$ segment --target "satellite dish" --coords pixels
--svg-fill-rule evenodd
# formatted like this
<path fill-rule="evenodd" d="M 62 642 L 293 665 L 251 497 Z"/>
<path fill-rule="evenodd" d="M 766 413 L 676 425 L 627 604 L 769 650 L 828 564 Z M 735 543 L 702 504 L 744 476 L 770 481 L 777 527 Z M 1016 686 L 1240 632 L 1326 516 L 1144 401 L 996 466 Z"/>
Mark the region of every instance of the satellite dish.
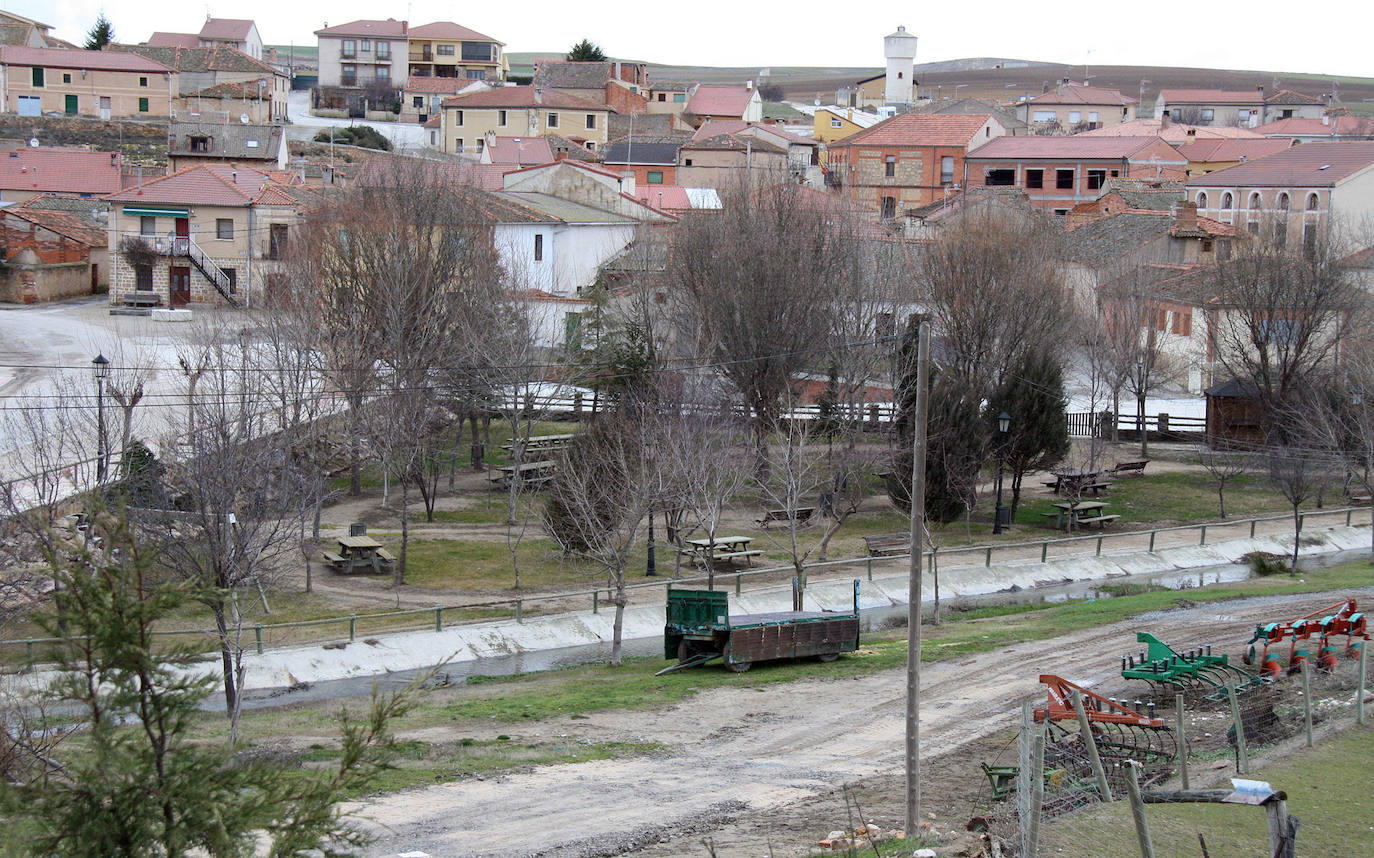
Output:
<path fill-rule="evenodd" d="M 32 137 L 29 141 L 29 146 L 35 148 L 39 147 L 40 143 L 37 137 Z"/>
<path fill-rule="evenodd" d="M 239 118 L 241 124 L 249 124 L 250 118 L 247 113 L 242 113 Z"/>

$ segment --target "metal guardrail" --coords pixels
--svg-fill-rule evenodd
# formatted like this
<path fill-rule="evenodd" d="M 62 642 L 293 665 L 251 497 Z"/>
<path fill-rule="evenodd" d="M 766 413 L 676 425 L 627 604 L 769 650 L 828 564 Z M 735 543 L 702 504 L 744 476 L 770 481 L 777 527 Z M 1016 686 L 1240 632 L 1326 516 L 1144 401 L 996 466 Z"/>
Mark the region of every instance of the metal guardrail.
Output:
<path fill-rule="evenodd" d="M 452 627 L 494 621 L 500 617 L 487 617 L 466 622 L 445 622 L 443 613 L 509 606 L 515 622 L 523 622 L 528 604 L 537 602 L 573 599 L 590 596 L 593 614 L 601 610 L 603 599 L 611 596 L 612 588 L 598 587 L 586 590 L 524 596 L 490 601 L 368 614 L 355 614 L 338 617 L 244 627 L 253 632 L 255 652 L 262 654 L 267 647 L 263 635 L 277 630 L 335 625 L 347 625 L 347 642 L 356 642 L 358 624 L 423 616 L 432 620 L 432 627 L 437 633 Z M 943 559 L 956 555 L 981 555 L 982 563 L 961 565 L 992 567 L 994 553 L 1013 549 L 1040 548 L 1040 563 L 1049 563 L 1051 546 L 1095 542 L 1094 556 L 1101 556 L 1105 540 L 1148 537 L 1148 551 L 1154 552 L 1158 534 L 1191 531 L 1199 532 L 1198 545 L 1206 546 L 1208 529 L 1249 527 L 1249 538 L 1254 538 L 1259 522 L 1292 520 L 1291 513 L 1169 527 L 981 545 L 953 547 L 933 552 Z M 804 565 L 805 571 L 861 565 L 865 566 L 867 579 L 872 582 L 874 562 L 910 559 L 909 553 L 847 558 Z M 717 573 L 712 577 L 728 582 L 732 577 L 735 594 L 740 594 L 743 579 L 778 573 L 795 573 L 795 567 L 788 565 Z M 1351 526 L 1355 512 L 1369 513 L 1371 508 L 1362 506 L 1307 511 L 1299 514 L 1298 530 L 1304 529 L 1309 518 L 1343 516 L 1345 526 Z M 701 574 L 684 577 L 666 577 L 627 585 L 625 590 L 639 590 L 706 581 L 712 576 Z M 55 638 L 31 638 L 20 640 L 0 640 L 0 646 L 25 646 L 30 657 L 35 646 L 60 642 Z M 213 638 L 215 633 L 205 629 L 158 630 L 156 636 L 189 635 Z M 385 628 L 377 633 L 391 633 L 416 630 L 413 625 Z M 309 643 L 324 643 L 343 640 L 342 631 L 338 636 Z M 922 555 L 929 560 L 933 553 L 928 551 Z"/>

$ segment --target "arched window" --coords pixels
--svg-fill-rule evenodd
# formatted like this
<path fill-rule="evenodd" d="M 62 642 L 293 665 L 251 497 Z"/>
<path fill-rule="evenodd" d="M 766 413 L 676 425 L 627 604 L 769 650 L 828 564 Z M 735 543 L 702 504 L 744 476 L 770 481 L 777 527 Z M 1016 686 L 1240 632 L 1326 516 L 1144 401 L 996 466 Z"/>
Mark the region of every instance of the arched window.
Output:
<path fill-rule="evenodd" d="M 1249 209 L 1254 214 L 1258 214 L 1261 210 L 1261 198 L 1259 193 L 1257 192 L 1251 194 L 1249 201 Z"/>
<path fill-rule="evenodd" d="M 1307 198 L 1307 202 L 1306 207 L 1307 211 L 1317 211 L 1319 208 L 1319 201 L 1317 193 L 1310 193 Z"/>
<path fill-rule="evenodd" d="M 1285 191 L 1278 196 L 1276 207 L 1279 212 L 1286 213 L 1289 209 L 1289 196 Z"/>
<path fill-rule="evenodd" d="M 1196 203 L 1199 210 L 1205 209 L 1207 206 L 1208 200 L 1206 192 L 1198 192 L 1196 199 Z"/>
<path fill-rule="evenodd" d="M 1221 207 L 1223 211 L 1230 211 L 1233 207 L 1233 197 L 1231 193 L 1228 192 L 1223 195 Z"/>
<path fill-rule="evenodd" d="M 1280 193 L 1276 201 L 1276 210 L 1274 220 L 1274 233 L 1273 237 L 1275 244 L 1281 247 L 1285 246 L 1288 238 L 1288 220 L 1290 203 L 1288 193 Z"/>

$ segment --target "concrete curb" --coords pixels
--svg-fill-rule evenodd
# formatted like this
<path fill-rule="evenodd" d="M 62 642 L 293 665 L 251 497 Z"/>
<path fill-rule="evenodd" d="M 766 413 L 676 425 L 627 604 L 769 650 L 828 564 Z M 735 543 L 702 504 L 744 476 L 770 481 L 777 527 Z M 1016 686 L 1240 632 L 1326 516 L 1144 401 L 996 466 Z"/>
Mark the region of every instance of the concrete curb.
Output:
<path fill-rule="evenodd" d="M 462 661 L 608 642 L 612 641 L 613 609 L 594 614 L 589 611 L 534 617 L 522 623 L 505 620 L 451 627 L 440 632 L 406 632 L 349 644 L 343 648 L 324 649 L 319 645 L 244 654 L 246 689 L 282 688 L 300 681 L 317 682 L 421 668 L 441 662 Z M 1070 582 L 1102 581 L 1132 575 L 1172 572 L 1233 563 L 1251 551 L 1291 554 L 1293 537 L 1263 536 L 1219 542 L 1211 545 L 1162 548 L 1153 553 L 1139 552 L 1053 559 L 1049 562 L 1022 561 L 986 567 L 960 567 L 940 571 L 942 599 L 993 594 L 1015 588 L 1027 590 Z M 1367 527 L 1335 527 L 1305 532 L 1299 555 L 1310 556 L 1369 547 Z M 861 611 L 907 605 L 907 575 L 879 576 L 861 587 Z M 787 610 L 792 606 L 789 586 L 769 586 L 730 596 L 740 614 Z M 623 619 L 623 640 L 661 636 L 665 617 L 663 605 L 627 606 Z M 844 610 L 853 603 L 850 579 L 813 582 L 806 595 L 807 610 Z M 922 602 L 933 602 L 934 586 L 928 575 L 923 586 Z"/>

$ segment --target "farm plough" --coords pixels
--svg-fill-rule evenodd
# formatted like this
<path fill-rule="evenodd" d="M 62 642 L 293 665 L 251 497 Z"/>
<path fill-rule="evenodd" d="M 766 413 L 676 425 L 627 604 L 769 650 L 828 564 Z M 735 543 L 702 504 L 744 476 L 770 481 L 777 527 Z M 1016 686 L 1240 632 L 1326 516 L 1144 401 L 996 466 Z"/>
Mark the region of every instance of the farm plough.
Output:
<path fill-rule="evenodd" d="M 1175 734 L 1160 719 L 1132 708 L 1125 699 L 1119 702 L 1096 694 L 1056 675 L 1041 675 L 1040 682 L 1048 688 L 1048 706 L 1034 711 L 1035 722 L 1047 724 L 1046 768 L 1060 768 L 1088 780 L 1092 777 L 1084 742 L 1079 734 L 1077 715 L 1071 703 L 1071 693 L 1076 690 L 1081 695 L 1086 717 L 1104 767 L 1115 769 L 1114 764 L 1133 759 L 1143 765 L 1146 783 L 1153 783 L 1163 779 L 1171 772 L 1178 752 Z"/>
<path fill-rule="evenodd" d="M 1205 690 L 1208 698 L 1219 698 L 1225 694 L 1225 684 L 1230 680 L 1239 692 L 1265 684 L 1265 679 L 1228 663 L 1228 655 L 1213 655 L 1209 644 L 1182 652 L 1178 652 L 1148 632 L 1138 632 L 1136 641 L 1148 647 L 1137 654 L 1122 655 L 1122 678 L 1146 681 L 1156 690 L 1188 693 Z"/>
<path fill-rule="evenodd" d="M 1307 647 L 1299 648 L 1299 641 L 1309 641 L 1315 637 L 1317 642 L 1316 668 L 1330 672 L 1337 666 L 1341 649 L 1332 639 L 1337 636 L 1345 636 L 1343 655 L 1355 658 L 1369 639 L 1366 616 L 1358 611 L 1356 600 L 1351 598 L 1293 620 L 1258 625 L 1243 657 L 1245 664 L 1258 664 L 1261 673 L 1272 678 L 1281 675 L 1285 667 L 1279 654 L 1270 650 L 1270 646 L 1288 640 L 1290 644 L 1286 666 L 1289 673 L 1299 672 L 1304 662 L 1312 658 L 1312 651 Z M 1262 641 L 1262 647 L 1257 651 L 1255 645 Z"/>

